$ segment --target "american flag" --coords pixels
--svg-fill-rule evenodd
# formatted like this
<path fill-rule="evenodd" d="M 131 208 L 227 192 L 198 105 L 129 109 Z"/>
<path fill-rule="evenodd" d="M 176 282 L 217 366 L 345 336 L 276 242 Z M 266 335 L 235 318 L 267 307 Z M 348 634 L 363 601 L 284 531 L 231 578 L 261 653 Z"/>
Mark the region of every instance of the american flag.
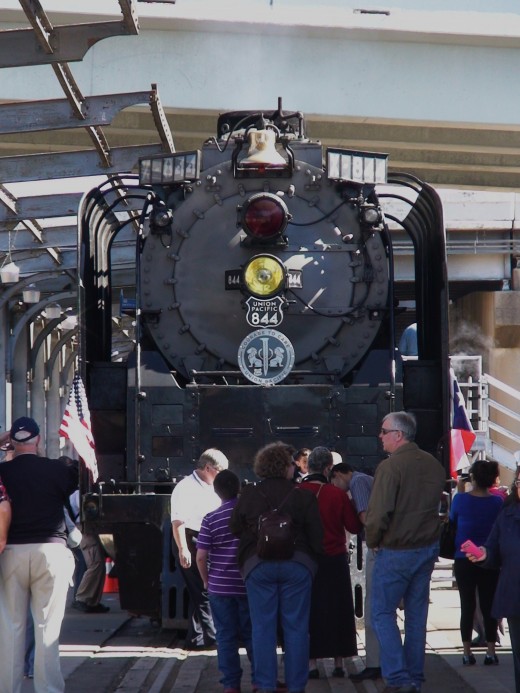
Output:
<path fill-rule="evenodd" d="M 451 477 L 457 479 L 457 471 L 469 466 L 470 463 L 467 454 L 470 450 L 476 438 L 473 428 L 468 416 L 463 395 L 453 370 L 454 369 L 450 369 L 451 383 L 452 407 L 452 419 L 450 449 L 450 465 Z"/>
<path fill-rule="evenodd" d="M 91 472 L 93 481 L 97 481 L 98 475 L 97 460 L 96 460 L 94 439 L 92 435 L 90 413 L 83 383 L 80 375 L 77 371 L 74 376 L 69 394 L 69 398 L 59 430 L 59 435 L 70 440 L 86 467 Z"/>

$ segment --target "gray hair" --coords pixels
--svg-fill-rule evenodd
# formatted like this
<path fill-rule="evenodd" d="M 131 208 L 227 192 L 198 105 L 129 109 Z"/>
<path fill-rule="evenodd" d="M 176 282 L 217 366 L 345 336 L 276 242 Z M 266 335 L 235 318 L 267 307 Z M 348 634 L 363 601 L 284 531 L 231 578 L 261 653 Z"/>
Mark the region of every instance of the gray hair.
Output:
<path fill-rule="evenodd" d="M 317 473 L 321 473 L 328 467 L 332 465 L 333 461 L 333 457 L 331 452 L 327 447 L 319 446 L 313 449 L 309 455 L 308 460 L 308 464 L 309 472 Z"/>
<path fill-rule="evenodd" d="M 197 464 L 197 468 L 202 469 L 207 465 L 211 466 L 218 471 L 221 471 L 228 468 L 229 464 L 228 458 L 226 456 L 223 452 L 215 448 L 211 448 L 204 451 L 200 457 Z"/>
<path fill-rule="evenodd" d="M 387 421 L 391 422 L 390 426 L 391 428 L 402 432 L 405 439 L 409 441 L 414 441 L 415 439 L 417 428 L 416 417 L 412 412 L 400 411 L 387 414 L 383 419 L 383 426 Z"/>

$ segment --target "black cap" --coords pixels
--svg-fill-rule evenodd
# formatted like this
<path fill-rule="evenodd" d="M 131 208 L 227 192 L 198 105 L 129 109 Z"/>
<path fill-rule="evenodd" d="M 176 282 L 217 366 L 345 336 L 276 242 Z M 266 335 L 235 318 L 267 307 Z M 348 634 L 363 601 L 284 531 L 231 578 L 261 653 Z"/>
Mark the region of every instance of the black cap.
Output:
<path fill-rule="evenodd" d="M 21 417 L 14 421 L 10 430 L 10 438 L 17 442 L 24 443 L 39 435 L 40 431 L 38 424 L 32 418 L 26 417 Z"/>

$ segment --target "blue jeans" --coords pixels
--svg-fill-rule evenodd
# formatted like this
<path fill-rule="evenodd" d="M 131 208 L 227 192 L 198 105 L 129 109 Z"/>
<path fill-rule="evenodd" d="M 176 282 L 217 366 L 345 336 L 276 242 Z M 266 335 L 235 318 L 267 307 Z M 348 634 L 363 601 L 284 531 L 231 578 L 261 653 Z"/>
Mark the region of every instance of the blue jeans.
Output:
<path fill-rule="evenodd" d="M 213 594 L 209 594 L 209 601 L 216 631 L 216 636 L 219 670 L 222 675 L 220 682 L 226 688 L 233 688 L 240 689 L 242 670 L 240 663 L 239 647 L 242 640 L 252 664 L 252 645 L 251 622 L 247 596 L 225 596 Z"/>
<path fill-rule="evenodd" d="M 427 547 L 406 550 L 380 549 L 377 553 L 372 580 L 371 600 L 372 614 L 372 624 L 380 644 L 380 659 L 383 676 L 389 686 L 408 686 L 413 685 L 419 689 L 424 679 L 424 665 L 427 619 L 429 603 L 429 592 L 431 576 L 438 555 L 439 547 L 436 543 Z M 403 599 L 405 620 L 403 645 L 397 621 L 397 608 Z"/>
<path fill-rule="evenodd" d="M 276 690 L 277 670 L 277 626 L 279 617 L 283 632 L 285 655 L 285 681 L 289 691 L 304 691 L 308 678 L 309 640 L 309 620 L 312 577 L 310 571 L 302 564 L 295 561 L 263 561 L 250 572 L 246 580 L 246 585 L 250 608 L 253 632 L 254 670 L 254 681 L 259 688 L 271 691 Z"/>

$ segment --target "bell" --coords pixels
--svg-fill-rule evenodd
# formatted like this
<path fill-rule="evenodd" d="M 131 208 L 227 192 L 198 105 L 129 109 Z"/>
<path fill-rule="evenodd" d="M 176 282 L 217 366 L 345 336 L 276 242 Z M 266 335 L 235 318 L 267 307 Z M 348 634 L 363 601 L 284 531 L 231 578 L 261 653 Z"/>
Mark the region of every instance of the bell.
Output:
<path fill-rule="evenodd" d="M 248 155 L 239 163 L 243 166 L 267 166 L 277 168 L 283 167 L 287 165 L 287 161 L 280 155 L 276 149 L 276 140 L 275 131 L 265 129 L 263 130 L 253 130 L 249 132 L 249 148 Z"/>

